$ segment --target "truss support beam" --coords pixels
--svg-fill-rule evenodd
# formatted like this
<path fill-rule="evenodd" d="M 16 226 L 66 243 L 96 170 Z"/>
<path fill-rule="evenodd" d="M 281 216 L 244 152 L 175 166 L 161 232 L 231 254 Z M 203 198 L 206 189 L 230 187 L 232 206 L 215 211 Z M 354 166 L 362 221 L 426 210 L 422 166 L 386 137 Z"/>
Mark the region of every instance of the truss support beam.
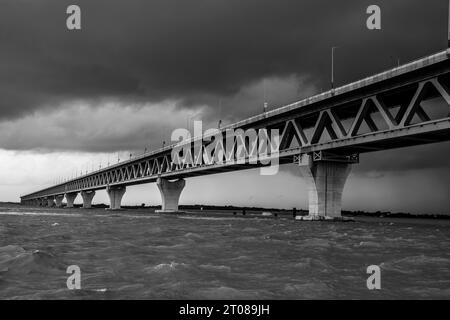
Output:
<path fill-rule="evenodd" d="M 309 215 L 315 217 L 319 216 L 332 218 L 341 217 L 342 197 L 344 186 L 351 169 L 352 162 L 332 161 L 328 160 L 320 161 L 314 161 L 313 156 L 309 155 L 299 166 L 301 175 L 306 181 L 308 187 L 309 209 Z"/>
<path fill-rule="evenodd" d="M 92 200 L 95 195 L 95 191 L 81 191 L 81 195 L 83 200 L 83 207 L 84 209 L 88 209 L 92 207 Z"/>
<path fill-rule="evenodd" d="M 109 187 L 108 186 L 107 191 L 110 201 L 110 205 L 109 209 L 112 210 L 117 210 L 121 209 L 121 202 L 122 198 L 126 191 L 126 187 L 124 186 L 118 186 L 116 187 Z"/>
<path fill-rule="evenodd" d="M 161 210 L 157 210 L 157 212 L 177 212 L 178 210 L 179 199 L 182 191 L 185 186 L 185 179 L 179 179 L 172 182 L 166 179 L 158 178 L 157 183 L 158 189 L 160 190 L 162 201 L 162 206 Z"/>
<path fill-rule="evenodd" d="M 72 192 L 74 193 L 66 193 L 65 195 L 67 204 L 66 208 L 73 208 L 74 206 L 74 202 L 78 194 L 77 192 Z"/>

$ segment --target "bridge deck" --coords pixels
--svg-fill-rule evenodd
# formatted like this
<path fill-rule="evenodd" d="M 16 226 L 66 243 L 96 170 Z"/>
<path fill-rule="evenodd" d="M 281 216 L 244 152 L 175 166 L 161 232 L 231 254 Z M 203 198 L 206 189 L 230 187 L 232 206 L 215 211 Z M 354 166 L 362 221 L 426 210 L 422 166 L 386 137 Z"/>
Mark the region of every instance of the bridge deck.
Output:
<path fill-rule="evenodd" d="M 339 154 L 353 154 L 450 140 L 450 113 L 438 118 L 431 118 L 425 113 L 421 104 L 423 100 L 441 98 L 450 106 L 449 88 L 450 84 L 450 50 L 446 50 L 346 85 L 255 116 L 221 128 L 222 133 L 229 129 L 267 128 L 269 130 L 280 129 L 282 133 L 279 157 L 280 163 L 292 163 L 294 155 L 329 150 Z M 174 168 L 171 163 L 170 154 L 175 145 L 170 145 L 165 147 L 87 174 L 68 181 L 21 197 L 26 200 L 39 197 L 56 195 L 71 191 L 102 189 L 114 185 L 129 185 L 152 182 L 159 177 L 173 178 L 197 176 L 259 167 L 262 164 L 244 164 L 227 163 Z M 365 122 L 370 128 L 370 132 L 360 133 L 360 127 Z M 322 141 L 321 135 L 326 131 L 332 137 L 327 141 Z M 193 137 L 185 143 L 192 143 L 206 137 Z M 376 113 L 381 117 L 381 125 L 372 119 Z M 398 105 L 402 106 L 396 116 L 391 110 Z M 352 125 L 345 127 L 344 122 L 350 118 Z M 299 143 L 296 147 L 289 145 L 295 140 Z M 419 122 L 413 122 L 414 117 L 420 117 Z"/>

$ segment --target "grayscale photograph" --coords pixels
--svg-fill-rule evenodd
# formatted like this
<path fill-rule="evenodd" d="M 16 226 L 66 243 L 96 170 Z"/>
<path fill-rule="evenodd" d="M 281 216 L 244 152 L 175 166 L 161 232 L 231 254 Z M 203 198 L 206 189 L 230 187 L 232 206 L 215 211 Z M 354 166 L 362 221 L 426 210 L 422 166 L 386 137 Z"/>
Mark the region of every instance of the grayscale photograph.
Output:
<path fill-rule="evenodd" d="M 450 0 L 56 0 L 0 0 L 0 300 L 141 300 L 166 302 L 167 318 L 270 319 L 284 306 L 300 309 L 302 301 L 334 300 L 450 300 Z"/>

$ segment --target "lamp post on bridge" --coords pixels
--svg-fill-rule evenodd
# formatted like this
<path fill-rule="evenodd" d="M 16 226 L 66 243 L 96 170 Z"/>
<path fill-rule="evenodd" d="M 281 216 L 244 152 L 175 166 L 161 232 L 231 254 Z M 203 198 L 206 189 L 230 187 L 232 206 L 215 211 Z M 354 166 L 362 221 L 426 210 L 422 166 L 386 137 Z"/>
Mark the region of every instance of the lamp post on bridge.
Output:
<path fill-rule="evenodd" d="M 448 48 L 450 48 L 450 0 L 449 0 L 448 11 L 449 9 L 448 16 Z"/>
<path fill-rule="evenodd" d="M 264 79 L 263 82 L 264 97 L 263 108 L 263 113 L 265 114 L 267 111 L 268 103 L 267 103 L 266 86 L 266 79 Z"/>
<path fill-rule="evenodd" d="M 338 48 L 337 46 L 333 46 L 331 51 L 331 89 L 334 90 L 334 50 Z"/>

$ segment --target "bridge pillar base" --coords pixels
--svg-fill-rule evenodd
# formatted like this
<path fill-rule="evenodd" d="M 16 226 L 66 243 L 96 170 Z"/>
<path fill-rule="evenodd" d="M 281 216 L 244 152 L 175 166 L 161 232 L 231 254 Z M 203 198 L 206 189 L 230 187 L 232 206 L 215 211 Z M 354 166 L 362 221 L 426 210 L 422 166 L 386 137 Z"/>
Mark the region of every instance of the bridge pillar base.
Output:
<path fill-rule="evenodd" d="M 84 209 L 88 209 L 92 207 L 92 200 L 95 195 L 96 192 L 94 191 L 81 191 L 81 195 L 83 200 L 83 207 Z"/>
<path fill-rule="evenodd" d="M 323 220 L 318 217 L 324 217 L 337 218 L 341 217 L 342 199 L 342 195 L 345 183 L 351 170 L 351 163 L 325 160 L 317 161 L 313 161 L 312 157 L 308 156 L 307 162 L 299 165 L 301 176 L 306 180 L 308 188 L 309 206 L 309 216 L 311 220 Z"/>
<path fill-rule="evenodd" d="M 182 191 L 185 186 L 185 179 L 179 179 L 172 182 L 166 179 L 158 178 L 157 183 L 158 189 L 160 190 L 162 201 L 162 205 L 161 210 L 157 210 L 156 212 L 178 212 L 179 199 Z"/>
<path fill-rule="evenodd" d="M 109 187 L 108 186 L 107 191 L 110 201 L 110 205 L 109 209 L 112 210 L 117 210 L 121 209 L 121 202 L 122 198 L 126 191 L 126 187 L 124 186 L 120 186 L 118 187 Z"/>
<path fill-rule="evenodd" d="M 66 200 L 67 203 L 66 208 L 73 208 L 74 206 L 74 202 L 78 194 L 77 192 L 72 192 L 74 193 L 67 193 L 65 194 Z"/>
<path fill-rule="evenodd" d="M 47 206 L 49 207 L 53 207 L 55 205 L 54 198 L 47 198 Z"/>
<path fill-rule="evenodd" d="M 55 196 L 55 199 L 56 207 L 60 207 L 58 208 L 62 207 L 62 202 L 64 198 L 64 195 L 59 195 Z"/>

